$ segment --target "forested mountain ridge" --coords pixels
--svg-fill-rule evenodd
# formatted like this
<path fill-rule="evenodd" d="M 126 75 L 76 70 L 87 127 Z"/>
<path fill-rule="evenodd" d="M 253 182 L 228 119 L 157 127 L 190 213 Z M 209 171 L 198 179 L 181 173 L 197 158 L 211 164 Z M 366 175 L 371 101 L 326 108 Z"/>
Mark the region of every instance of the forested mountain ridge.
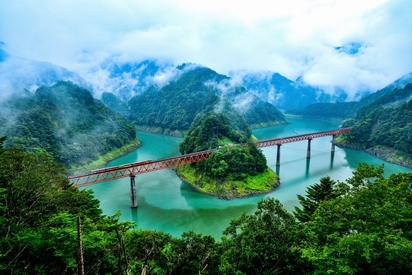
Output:
<path fill-rule="evenodd" d="M 241 77 L 243 86 L 250 91 L 257 95 L 262 100 L 270 103 L 280 110 L 286 111 L 304 108 L 311 104 L 322 102 L 328 102 L 345 101 L 347 96 L 343 90 L 336 91 L 334 95 L 329 94 L 319 88 L 309 86 L 299 79 L 297 81 L 293 81 L 277 73 L 271 72 L 261 72 L 259 73 L 246 73 Z"/>
<path fill-rule="evenodd" d="M 192 68 L 193 65 L 184 65 L 177 68 L 183 70 L 181 76 L 159 89 L 152 87 L 145 92 L 132 98 L 128 103 L 129 107 L 129 118 L 140 129 L 153 131 L 166 134 L 178 134 L 187 131 L 197 115 L 201 113 L 206 113 L 212 110 L 221 110 L 228 104 L 245 118 L 248 123 L 254 127 L 262 127 L 288 123 L 283 114 L 272 105 L 262 101 L 241 86 L 233 86 L 229 84 L 227 76 L 221 75 L 208 68 L 202 67 L 196 67 Z M 190 66 L 188 70 L 186 66 Z"/>
<path fill-rule="evenodd" d="M 388 161 L 407 166 L 412 167 L 412 82 L 401 89 L 395 89 L 360 109 L 353 119 L 349 119 L 343 123 L 342 127 L 353 127 L 353 132 L 344 135 L 339 144 L 350 147 L 365 150 Z"/>
<path fill-rule="evenodd" d="M 301 109 L 296 109 L 288 110 L 288 113 L 307 117 L 325 119 L 335 119 L 342 120 L 353 117 L 361 108 L 375 101 L 397 88 L 398 89 L 404 88 L 408 83 L 412 83 L 412 73 L 409 73 L 396 80 L 383 88 L 371 94 L 364 97 L 358 101 L 343 102 L 329 103 L 331 102 L 317 103 L 311 104 Z"/>
<path fill-rule="evenodd" d="M 52 154 L 54 158 L 68 168 L 73 165 L 85 163 L 95 160 L 103 154 L 136 140 L 136 130 L 134 125 L 127 121 L 121 116 L 107 107 L 99 100 L 95 99 L 89 91 L 69 82 L 59 82 L 51 87 L 42 86 L 33 93 L 27 91 L 20 93 L 16 93 L 8 100 L 2 103 L 2 110 L 0 114 L 0 121 L 3 126 L 0 130 L 0 135 L 7 135 L 6 146 L 18 146 L 30 151 L 44 150 Z"/>

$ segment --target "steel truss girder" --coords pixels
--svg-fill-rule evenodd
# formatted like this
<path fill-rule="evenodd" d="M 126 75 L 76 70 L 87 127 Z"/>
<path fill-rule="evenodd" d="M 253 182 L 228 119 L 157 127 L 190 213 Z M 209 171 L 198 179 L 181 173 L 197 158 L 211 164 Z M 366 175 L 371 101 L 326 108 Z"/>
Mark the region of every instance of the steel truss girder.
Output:
<path fill-rule="evenodd" d="M 155 161 L 149 161 L 139 162 L 123 165 L 105 168 L 92 171 L 89 173 L 71 177 L 69 177 L 69 181 L 76 187 L 81 187 L 117 179 L 155 171 L 179 166 L 206 160 L 214 150 L 208 150 L 206 151 L 198 152 L 170 158 L 163 159 Z"/>
<path fill-rule="evenodd" d="M 131 176 L 155 171 L 179 166 L 206 160 L 214 150 L 210 150 L 198 152 L 170 158 L 167 158 L 155 161 L 146 161 L 111 167 L 94 170 L 89 173 L 69 177 L 69 180 L 72 185 L 76 187 L 81 187 Z M 256 146 L 259 148 L 277 145 L 305 140 L 346 133 L 352 131 L 352 128 L 342 128 L 342 129 L 320 132 L 288 137 L 278 138 L 256 141 Z M 247 146 L 247 143 L 242 145 Z"/>

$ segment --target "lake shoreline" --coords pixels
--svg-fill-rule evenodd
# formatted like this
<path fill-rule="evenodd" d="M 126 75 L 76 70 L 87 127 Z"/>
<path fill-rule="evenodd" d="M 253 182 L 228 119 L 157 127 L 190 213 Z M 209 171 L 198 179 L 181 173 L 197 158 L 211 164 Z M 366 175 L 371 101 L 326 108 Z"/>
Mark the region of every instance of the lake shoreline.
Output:
<path fill-rule="evenodd" d="M 199 177 L 194 177 L 191 174 L 189 179 L 187 171 L 183 172 L 182 173 L 182 169 L 174 169 L 177 176 L 185 183 L 191 186 L 192 188 L 201 193 L 225 200 L 229 200 L 242 198 L 246 198 L 258 196 L 272 193 L 276 189 L 280 186 L 280 179 L 274 172 L 271 168 L 267 167 L 270 170 L 265 172 L 266 177 L 265 177 L 267 185 L 265 190 L 259 191 L 249 190 L 242 190 L 245 192 L 239 192 L 238 188 L 236 181 L 210 181 L 215 185 L 214 192 L 204 190 L 197 185 L 202 184 Z M 276 175 L 275 177 L 272 177 L 272 173 L 270 171 Z"/>

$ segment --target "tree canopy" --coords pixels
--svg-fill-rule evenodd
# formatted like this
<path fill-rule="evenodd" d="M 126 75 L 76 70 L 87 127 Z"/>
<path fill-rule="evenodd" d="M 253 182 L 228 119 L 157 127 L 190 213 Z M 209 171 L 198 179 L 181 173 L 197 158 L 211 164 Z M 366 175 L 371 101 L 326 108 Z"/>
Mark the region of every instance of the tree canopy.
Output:
<path fill-rule="evenodd" d="M 344 135 L 344 139 L 340 143 L 347 146 L 353 146 L 364 149 L 375 148 L 382 146 L 394 149 L 408 154 L 411 159 L 412 149 L 412 102 L 410 99 L 412 96 L 412 84 L 408 84 L 402 89 L 396 89 L 386 94 L 369 104 L 359 110 L 354 118 L 343 123 L 343 127 L 353 127 L 353 132 Z"/>
<path fill-rule="evenodd" d="M 178 167 L 177 172 L 182 179 L 200 189 L 204 192 L 224 198 L 230 198 L 270 192 L 279 184 L 275 174 L 271 169 L 267 167 L 266 158 L 260 149 L 258 149 L 252 139 L 250 128 L 243 118 L 232 114 L 233 119 L 230 119 L 226 114 L 211 112 L 205 115 L 197 117 L 182 143 L 179 146 L 181 153 L 184 154 L 206 150 L 217 149 L 204 161 Z M 261 178 L 254 178 L 261 175 Z"/>
<path fill-rule="evenodd" d="M 4 126 L 0 131 L 0 135 L 8 135 L 5 145 L 9 147 L 14 145 L 32 152 L 37 152 L 43 150 L 49 152 L 55 159 L 66 167 L 71 165 L 89 162 L 96 159 L 103 154 L 127 144 L 136 139 L 136 131 L 135 126 L 125 120 L 122 116 L 106 107 L 101 101 L 94 99 L 89 91 L 69 82 L 60 82 L 51 87 L 42 86 L 33 93 L 27 91 L 23 93 L 18 93 L 2 104 L 2 110 L 0 114 L 0 120 Z"/>
<path fill-rule="evenodd" d="M 254 213 L 244 214 L 230 222 L 219 242 L 210 236 L 188 231 L 180 237 L 174 237 L 164 232 L 136 229 L 134 222 L 120 221 L 120 211 L 108 217 L 103 214 L 91 190 L 79 190 L 69 185 L 64 168 L 45 152 L 30 153 L 14 147 L 5 149 L 1 146 L 5 140 L 3 136 L 0 140 L 0 232 L 0 272 L 6 274 L 76 274 L 81 267 L 88 274 L 376 274 L 412 274 L 412 173 L 399 173 L 384 177 L 382 168 L 362 163 L 345 182 L 339 182 L 326 177 L 308 188 L 305 196 L 299 196 L 304 219 L 300 212 L 290 213 L 275 198 L 267 198 L 259 202 Z M 83 262 L 79 261 L 79 251 L 83 256 Z"/>
<path fill-rule="evenodd" d="M 237 112 L 246 120 L 248 124 L 254 127 L 260 127 L 287 123 L 284 115 L 271 104 L 264 102 L 241 86 L 232 87 L 228 82 L 229 78 L 227 76 L 221 75 L 208 68 L 200 67 L 194 67 L 190 68 L 190 65 L 183 65 L 179 67 L 181 74 L 168 84 L 160 88 L 152 86 L 142 93 L 130 99 L 128 103 L 129 107 L 129 118 L 139 129 L 155 131 L 166 134 L 177 134 L 188 131 L 197 116 L 215 110 L 223 113 L 228 106 Z"/>

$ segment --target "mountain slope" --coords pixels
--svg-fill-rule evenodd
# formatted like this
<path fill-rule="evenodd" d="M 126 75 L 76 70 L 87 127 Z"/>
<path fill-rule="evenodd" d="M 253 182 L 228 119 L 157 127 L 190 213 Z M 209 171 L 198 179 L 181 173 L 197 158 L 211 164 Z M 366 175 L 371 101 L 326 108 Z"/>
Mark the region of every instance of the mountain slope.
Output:
<path fill-rule="evenodd" d="M 177 134 L 181 131 L 187 131 L 197 115 L 201 113 L 206 113 L 212 110 L 219 112 L 229 108 L 241 114 L 252 127 L 261 127 L 280 124 L 287 123 L 285 116 L 272 105 L 262 101 L 254 95 L 241 86 L 232 86 L 229 82 L 229 77 L 219 74 L 208 68 L 184 64 L 177 68 L 181 70 L 181 74 L 176 79 L 160 89 L 152 87 L 140 95 L 133 97 L 129 102 L 130 119 L 141 129 L 150 129 L 161 133 L 170 134 Z"/>
<path fill-rule="evenodd" d="M 21 93 L 15 93 L 12 98 L 2 103 L 0 115 L 0 122 L 5 126 L 0 129 L 0 135 L 7 135 L 6 146 L 16 145 L 30 151 L 45 150 L 52 154 L 57 161 L 68 167 L 74 164 L 84 163 L 96 159 L 103 154 L 120 147 L 136 139 L 136 128 L 122 117 L 105 106 L 101 101 L 94 99 L 90 92 L 70 82 L 59 82 L 51 87 L 42 86 L 32 93 L 27 90 Z"/>
<path fill-rule="evenodd" d="M 259 98 L 272 104 L 278 109 L 287 111 L 293 109 L 298 109 L 303 108 L 311 104 L 319 102 L 327 102 L 344 101 L 346 98 L 345 92 L 341 91 L 332 96 L 319 89 L 309 86 L 299 82 L 294 82 L 279 74 L 280 73 L 265 72 L 260 73 L 249 73 L 245 74 L 241 77 L 243 86 L 257 95 Z"/>
<path fill-rule="evenodd" d="M 354 128 L 352 132 L 346 135 L 339 142 L 341 145 L 364 150 L 383 158 L 393 162 L 400 163 L 407 166 L 412 167 L 412 82 L 401 89 L 395 89 L 360 109 L 354 118 L 346 121 L 343 125 L 344 127 L 353 126 Z"/>
<path fill-rule="evenodd" d="M 342 120 L 352 117 L 362 108 L 367 105 L 370 104 L 397 88 L 404 88 L 408 83 L 412 83 L 412 73 L 409 73 L 396 80 L 382 89 L 363 98 L 359 101 L 331 103 L 317 103 L 309 105 L 302 109 L 288 110 L 289 113 L 313 118 L 334 119 L 334 118 Z"/>

